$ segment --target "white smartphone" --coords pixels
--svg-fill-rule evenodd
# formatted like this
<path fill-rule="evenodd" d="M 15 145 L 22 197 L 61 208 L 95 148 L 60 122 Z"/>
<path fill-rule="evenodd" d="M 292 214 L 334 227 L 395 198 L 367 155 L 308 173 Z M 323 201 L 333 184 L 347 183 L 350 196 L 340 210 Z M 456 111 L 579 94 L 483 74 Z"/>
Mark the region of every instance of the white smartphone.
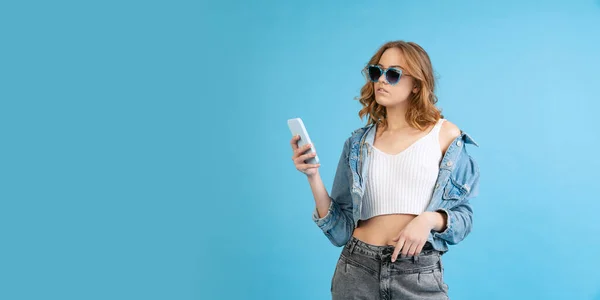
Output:
<path fill-rule="evenodd" d="M 298 147 L 301 147 L 307 144 L 312 144 L 309 136 L 305 126 L 301 118 L 291 118 L 293 119 L 288 119 L 287 123 L 290 130 L 293 136 L 300 135 L 300 139 L 298 141 Z M 306 160 L 305 159 L 305 163 L 312 164 L 319 164 L 319 159 L 317 154 L 313 157 Z M 317 152 L 313 144 L 309 149 L 302 154 L 312 153 Z"/>

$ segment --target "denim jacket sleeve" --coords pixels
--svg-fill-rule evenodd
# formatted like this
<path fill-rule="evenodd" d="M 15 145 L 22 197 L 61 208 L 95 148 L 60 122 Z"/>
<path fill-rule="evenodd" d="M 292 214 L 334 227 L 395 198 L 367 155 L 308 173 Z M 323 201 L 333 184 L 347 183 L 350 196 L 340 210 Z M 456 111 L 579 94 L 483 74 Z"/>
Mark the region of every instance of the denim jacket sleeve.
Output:
<path fill-rule="evenodd" d="M 333 245 L 340 247 L 346 244 L 350 238 L 354 229 L 354 222 L 352 217 L 353 211 L 353 205 L 351 193 L 351 173 L 348 159 L 350 148 L 350 137 L 344 142 L 343 150 L 340 156 L 336 171 L 330 196 L 331 203 L 328 210 L 327 214 L 321 218 L 318 217 L 318 213 L 316 207 L 313 212 L 312 219 L 323 232 Z"/>
<path fill-rule="evenodd" d="M 466 148 L 464 146 L 455 168 L 451 174 L 447 183 L 444 188 L 443 197 L 446 201 L 454 201 L 455 203 L 447 208 L 440 208 L 435 211 L 446 213 L 447 219 L 445 231 L 439 232 L 433 232 L 433 236 L 443 239 L 450 245 L 454 245 L 460 242 L 471 232 L 473 223 L 473 209 L 470 200 L 478 196 L 479 192 L 479 168 L 475 160 L 466 152 Z"/>

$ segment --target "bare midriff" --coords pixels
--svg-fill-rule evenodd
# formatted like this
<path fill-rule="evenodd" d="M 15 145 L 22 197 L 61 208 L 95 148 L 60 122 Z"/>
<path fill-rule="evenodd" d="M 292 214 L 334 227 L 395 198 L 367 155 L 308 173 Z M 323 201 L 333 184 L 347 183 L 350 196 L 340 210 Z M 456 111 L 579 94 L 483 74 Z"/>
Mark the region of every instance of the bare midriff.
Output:
<path fill-rule="evenodd" d="M 409 214 L 388 214 L 371 217 L 367 220 L 359 220 L 356 228 L 354 229 L 353 236 L 366 243 L 379 246 L 390 245 L 394 246 L 397 244 L 393 240 L 408 223 L 414 219 L 417 215 Z"/>

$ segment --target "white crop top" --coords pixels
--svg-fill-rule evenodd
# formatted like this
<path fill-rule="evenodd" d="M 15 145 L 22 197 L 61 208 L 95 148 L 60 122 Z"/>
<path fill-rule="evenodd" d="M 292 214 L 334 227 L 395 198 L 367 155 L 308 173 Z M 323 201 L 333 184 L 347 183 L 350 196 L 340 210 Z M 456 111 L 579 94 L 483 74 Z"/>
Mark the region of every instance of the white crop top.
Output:
<path fill-rule="evenodd" d="M 365 220 L 377 215 L 401 213 L 418 215 L 425 211 L 433 194 L 434 186 L 436 182 L 442 157 L 439 140 L 439 133 L 441 126 L 445 119 L 440 119 L 429 133 L 415 142 L 403 151 L 394 155 L 385 153 L 370 144 L 367 145 L 372 148 L 368 174 L 362 206 L 360 219 Z"/>

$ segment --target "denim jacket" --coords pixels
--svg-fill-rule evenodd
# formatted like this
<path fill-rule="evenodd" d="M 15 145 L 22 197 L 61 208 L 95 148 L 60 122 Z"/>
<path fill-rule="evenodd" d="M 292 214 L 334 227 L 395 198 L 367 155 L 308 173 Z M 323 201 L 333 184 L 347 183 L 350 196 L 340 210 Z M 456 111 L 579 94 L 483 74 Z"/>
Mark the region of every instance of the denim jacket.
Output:
<path fill-rule="evenodd" d="M 447 214 L 447 228 L 442 232 L 431 230 L 428 239 L 435 249 L 444 252 L 448 251 L 448 244 L 453 245 L 463 240 L 471 232 L 473 211 L 469 201 L 479 194 L 479 168 L 477 163 L 467 152 L 465 145 L 469 144 L 478 145 L 467 133 L 461 130 L 461 135 L 454 139 L 446 151 L 441 161 L 439 172 L 432 196 L 426 211 L 438 211 Z M 365 142 L 373 144 L 376 126 L 370 124 L 352 132 L 350 137 L 346 139 L 337 167 L 330 196 L 331 202 L 327 214 L 319 219 L 317 209 L 313 211 L 312 219 L 323 232 L 333 245 L 340 247 L 347 243 L 358 223 L 365 187 L 365 183 L 369 175 L 368 169 L 371 150 Z"/>

